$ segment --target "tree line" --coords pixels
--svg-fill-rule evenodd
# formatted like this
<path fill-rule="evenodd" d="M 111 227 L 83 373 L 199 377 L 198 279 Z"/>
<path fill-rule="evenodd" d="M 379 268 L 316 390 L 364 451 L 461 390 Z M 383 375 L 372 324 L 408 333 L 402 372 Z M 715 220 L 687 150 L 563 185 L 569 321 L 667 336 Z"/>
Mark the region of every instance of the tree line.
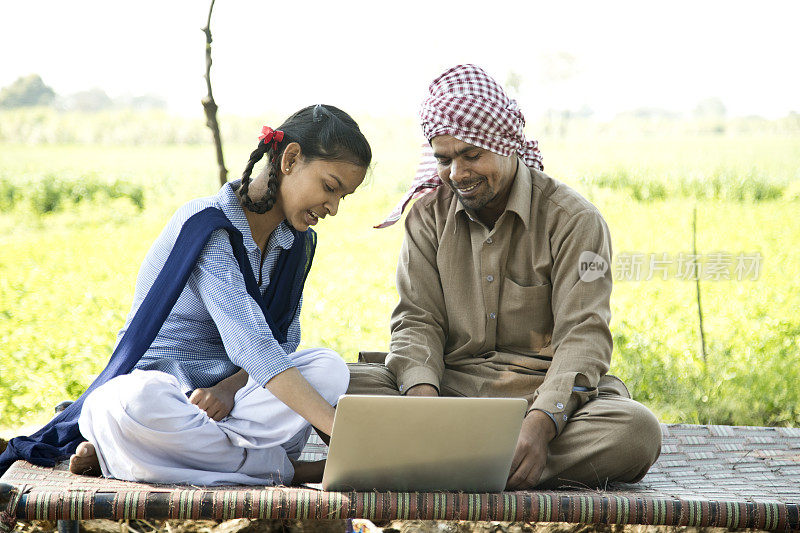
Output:
<path fill-rule="evenodd" d="M 166 102 L 158 96 L 150 95 L 131 96 L 116 98 L 112 98 L 103 90 L 99 88 L 92 88 L 62 96 L 56 93 L 54 89 L 45 83 L 39 74 L 31 74 L 26 76 L 21 76 L 9 85 L 0 89 L 0 108 L 9 109 L 31 107 L 50 107 L 61 110 L 92 111 L 99 111 L 117 108 L 125 108 L 138 110 L 166 109 Z"/>

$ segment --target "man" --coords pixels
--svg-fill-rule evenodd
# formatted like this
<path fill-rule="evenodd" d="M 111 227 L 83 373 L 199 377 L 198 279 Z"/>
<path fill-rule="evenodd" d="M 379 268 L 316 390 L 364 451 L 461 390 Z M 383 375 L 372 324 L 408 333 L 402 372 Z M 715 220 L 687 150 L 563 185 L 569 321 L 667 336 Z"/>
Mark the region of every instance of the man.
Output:
<path fill-rule="evenodd" d="M 392 340 L 385 364 L 352 364 L 350 393 L 404 394 L 414 396 L 525 397 L 529 402 L 508 480 L 509 490 L 542 486 L 603 486 L 609 481 L 639 481 L 660 454 L 660 427 L 650 410 L 631 399 L 622 381 L 607 374 L 613 346 L 610 332 L 611 242 L 607 225 L 596 208 L 572 189 L 544 174 L 537 142 L 524 139 L 524 118 L 517 105 L 489 75 L 475 65 L 459 65 L 435 79 L 421 111 L 422 129 L 432 148 L 435 165 L 422 164 L 414 186 L 382 228 L 396 221 L 409 200 L 436 189 L 415 202 L 406 219 L 404 240 L 397 271 L 398 304 L 391 319 Z"/>

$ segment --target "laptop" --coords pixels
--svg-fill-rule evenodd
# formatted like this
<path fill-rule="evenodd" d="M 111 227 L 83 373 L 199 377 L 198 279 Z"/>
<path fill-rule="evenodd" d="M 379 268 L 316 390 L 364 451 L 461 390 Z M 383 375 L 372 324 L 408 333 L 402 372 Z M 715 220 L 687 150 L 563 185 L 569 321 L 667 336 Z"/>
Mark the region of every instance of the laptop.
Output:
<path fill-rule="evenodd" d="M 323 489 L 342 491 L 437 491 L 500 492 L 505 488 L 521 426 L 527 407 L 527 401 L 519 398 L 462 398 L 342 395 L 337 405 L 328 455 L 322 482 Z"/>

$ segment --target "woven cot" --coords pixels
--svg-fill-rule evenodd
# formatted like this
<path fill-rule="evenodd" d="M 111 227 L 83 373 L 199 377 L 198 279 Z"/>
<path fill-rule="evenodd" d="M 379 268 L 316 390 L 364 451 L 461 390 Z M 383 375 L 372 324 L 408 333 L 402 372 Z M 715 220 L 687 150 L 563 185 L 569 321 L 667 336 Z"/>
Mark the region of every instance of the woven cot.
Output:
<path fill-rule="evenodd" d="M 327 492 L 311 488 L 261 487 L 201 487 L 157 485 L 78 476 L 61 469 L 40 468 L 18 460 L 0 480 L 0 510 L 4 509 L 4 522 L 7 528 L 17 520 L 148 519 L 331 519 L 364 518 L 376 521 L 397 519 L 637 524 L 782 530 L 800 529 L 800 428 L 777 428 L 677 425 L 662 425 L 663 441 L 661 457 L 642 482 L 635 484 L 614 484 L 599 490 L 578 487 L 552 491 L 525 491 L 482 494 L 443 492 L 405 493 L 383 492 Z M 303 459 L 321 458 L 326 447 L 316 440 L 305 449 Z"/>

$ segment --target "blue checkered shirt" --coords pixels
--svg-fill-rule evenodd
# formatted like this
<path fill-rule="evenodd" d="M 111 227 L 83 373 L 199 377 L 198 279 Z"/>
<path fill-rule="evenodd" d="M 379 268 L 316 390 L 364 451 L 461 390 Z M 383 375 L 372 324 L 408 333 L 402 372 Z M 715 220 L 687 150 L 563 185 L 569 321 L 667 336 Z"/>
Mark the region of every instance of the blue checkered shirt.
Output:
<path fill-rule="evenodd" d="M 288 329 L 287 342 L 280 344 L 274 337 L 259 306 L 247 292 L 239 265 L 234 256 L 227 231 L 220 229 L 213 232 L 202 252 L 181 294 L 153 343 L 138 363 L 136 368 L 160 370 L 176 376 L 185 391 L 213 385 L 242 368 L 263 386 L 274 376 L 293 366 L 287 354 L 295 352 L 300 342 L 300 305 Z M 194 200 L 179 209 L 156 240 L 145 258 L 138 274 L 133 304 L 125 325 L 116 337 L 119 342 L 171 251 L 182 226 L 189 217 L 208 207 L 218 207 L 241 233 L 256 280 L 261 279 L 260 292 L 265 292 L 281 250 L 291 248 L 295 237 L 284 220 L 270 236 L 265 251 L 266 256 L 261 266 L 261 252 L 253 238 L 242 207 L 230 184 L 225 184 L 215 196 Z"/>

